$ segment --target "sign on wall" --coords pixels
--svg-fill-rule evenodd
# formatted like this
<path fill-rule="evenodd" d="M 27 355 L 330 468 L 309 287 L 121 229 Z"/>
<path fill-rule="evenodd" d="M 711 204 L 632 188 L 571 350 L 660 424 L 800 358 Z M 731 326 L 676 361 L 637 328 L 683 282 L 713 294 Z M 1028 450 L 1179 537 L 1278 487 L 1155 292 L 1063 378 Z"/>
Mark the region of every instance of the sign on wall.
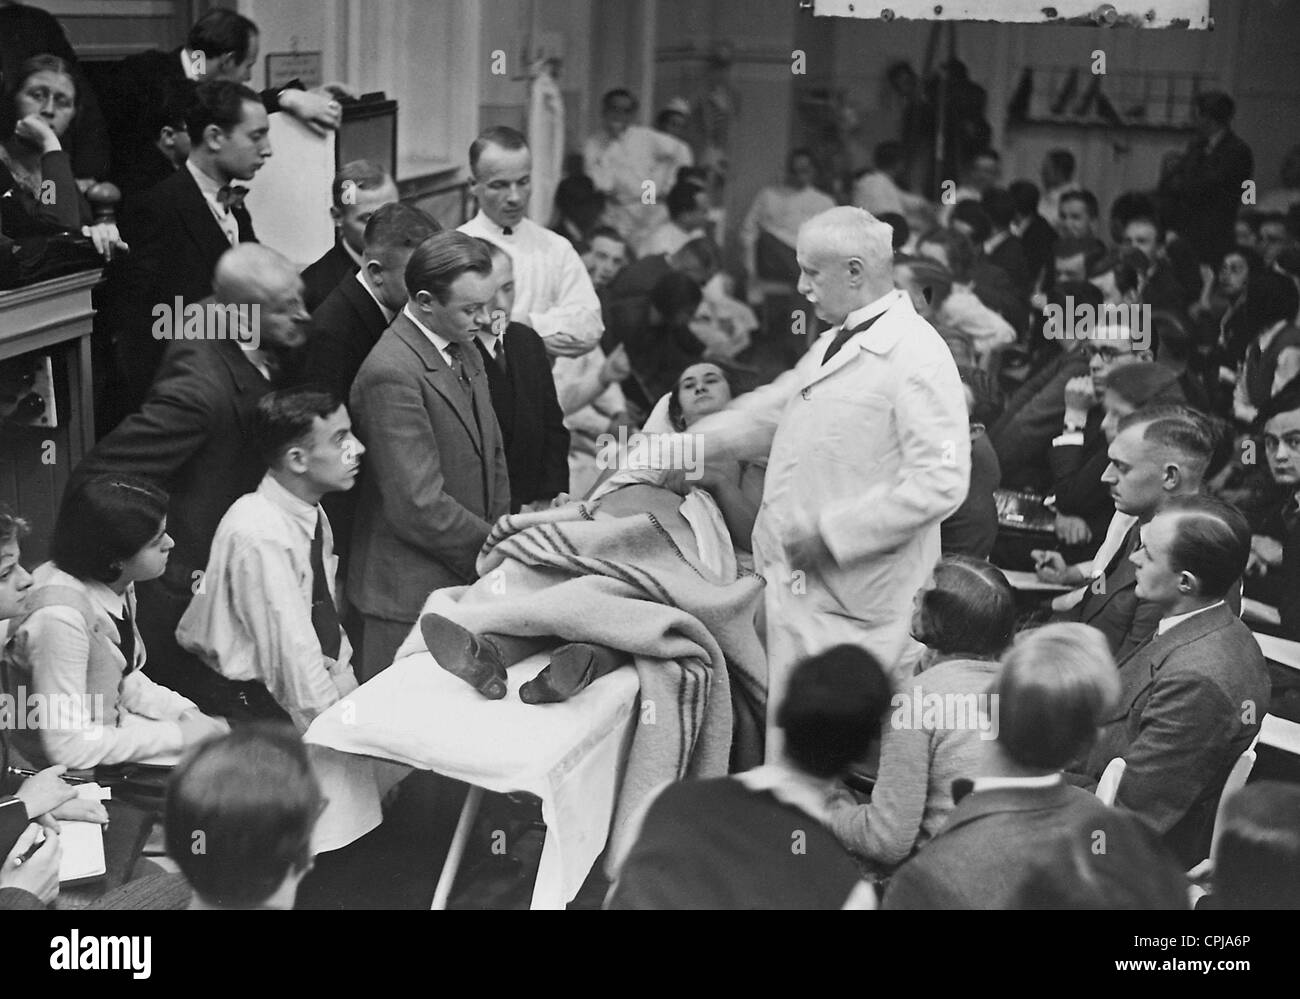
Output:
<path fill-rule="evenodd" d="M 318 51 L 304 52 L 272 53 L 266 56 L 266 84 L 268 88 L 279 88 L 296 79 L 308 90 L 322 85 L 322 53 Z"/>

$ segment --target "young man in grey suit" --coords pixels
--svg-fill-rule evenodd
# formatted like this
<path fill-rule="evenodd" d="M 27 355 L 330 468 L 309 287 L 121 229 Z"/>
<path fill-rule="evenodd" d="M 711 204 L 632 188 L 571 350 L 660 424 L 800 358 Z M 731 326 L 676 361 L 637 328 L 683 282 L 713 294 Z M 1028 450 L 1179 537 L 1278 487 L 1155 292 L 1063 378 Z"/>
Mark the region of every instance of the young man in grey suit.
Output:
<path fill-rule="evenodd" d="M 1160 621 L 1152 638 L 1120 663 L 1121 696 L 1118 707 L 1104 722 L 1101 735 L 1088 758 L 1087 773 L 1096 779 L 1114 757 L 1127 761 L 1116 799 L 1116 805 L 1132 811 L 1152 828 L 1185 866 L 1191 866 L 1208 856 L 1215 812 L 1223 785 L 1238 756 L 1252 744 L 1270 704 L 1270 681 L 1263 655 L 1249 628 L 1234 615 L 1225 598 L 1244 572 L 1250 550 L 1251 532 L 1243 515 L 1232 506 L 1210 497 L 1194 496 L 1171 501 L 1142 531 L 1142 544 L 1133 554 L 1138 598 L 1160 607 Z"/>
<path fill-rule="evenodd" d="M 363 682 L 392 663 L 394 654 L 412 628 L 429 593 L 438 588 L 470 583 L 477 578 L 474 561 L 494 521 L 510 509 L 510 490 L 503 442 L 475 338 L 479 328 L 488 325 L 496 287 L 489 253 L 479 240 L 456 231 L 431 235 L 413 253 L 404 273 L 408 302 L 362 364 L 351 390 L 350 407 L 358 436 L 366 446 L 370 468 L 364 480 L 352 540 L 347 590 L 363 621 L 359 678 Z"/>

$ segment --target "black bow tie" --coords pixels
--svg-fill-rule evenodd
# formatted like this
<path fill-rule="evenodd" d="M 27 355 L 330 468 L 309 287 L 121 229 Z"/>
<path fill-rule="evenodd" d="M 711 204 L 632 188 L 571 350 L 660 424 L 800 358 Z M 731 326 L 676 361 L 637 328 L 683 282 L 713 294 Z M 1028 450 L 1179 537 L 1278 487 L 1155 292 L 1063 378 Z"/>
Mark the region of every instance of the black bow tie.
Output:
<path fill-rule="evenodd" d="M 226 184 L 217 191 L 217 202 L 231 212 L 243 208 L 244 202 L 248 189 L 242 186 Z"/>

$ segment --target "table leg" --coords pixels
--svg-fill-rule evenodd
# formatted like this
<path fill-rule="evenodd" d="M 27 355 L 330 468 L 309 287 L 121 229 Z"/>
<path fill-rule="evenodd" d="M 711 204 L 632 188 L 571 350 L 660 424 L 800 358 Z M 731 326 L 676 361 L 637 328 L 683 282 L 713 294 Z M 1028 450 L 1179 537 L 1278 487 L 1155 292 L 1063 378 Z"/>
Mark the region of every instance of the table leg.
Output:
<path fill-rule="evenodd" d="M 431 910 L 446 910 L 452 887 L 462 859 L 472 827 L 480 806 L 484 792 L 481 787 L 471 786 L 467 794 L 432 901 Z"/>

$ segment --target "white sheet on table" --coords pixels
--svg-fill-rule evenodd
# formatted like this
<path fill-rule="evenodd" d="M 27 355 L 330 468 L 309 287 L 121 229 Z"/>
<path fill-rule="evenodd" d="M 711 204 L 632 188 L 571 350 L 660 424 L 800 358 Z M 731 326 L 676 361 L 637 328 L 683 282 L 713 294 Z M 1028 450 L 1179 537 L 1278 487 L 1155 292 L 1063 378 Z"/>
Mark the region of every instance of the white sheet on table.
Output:
<path fill-rule="evenodd" d="M 534 907 L 561 907 L 575 896 L 604 847 L 608 835 L 639 689 L 636 671 L 629 666 L 605 677 L 563 705 L 528 705 L 518 699 L 518 688 L 547 664 L 548 652 L 536 655 L 510 668 L 507 698 L 489 702 L 461 680 L 441 669 L 426 651 L 404 657 L 318 717 L 305 735 L 328 804 L 317 828 L 314 843 L 317 852 L 340 848 L 374 828 L 381 820 L 380 803 L 386 791 L 412 768 L 429 770 L 497 792 L 524 791 L 540 796 L 547 832 L 534 893 Z"/>

